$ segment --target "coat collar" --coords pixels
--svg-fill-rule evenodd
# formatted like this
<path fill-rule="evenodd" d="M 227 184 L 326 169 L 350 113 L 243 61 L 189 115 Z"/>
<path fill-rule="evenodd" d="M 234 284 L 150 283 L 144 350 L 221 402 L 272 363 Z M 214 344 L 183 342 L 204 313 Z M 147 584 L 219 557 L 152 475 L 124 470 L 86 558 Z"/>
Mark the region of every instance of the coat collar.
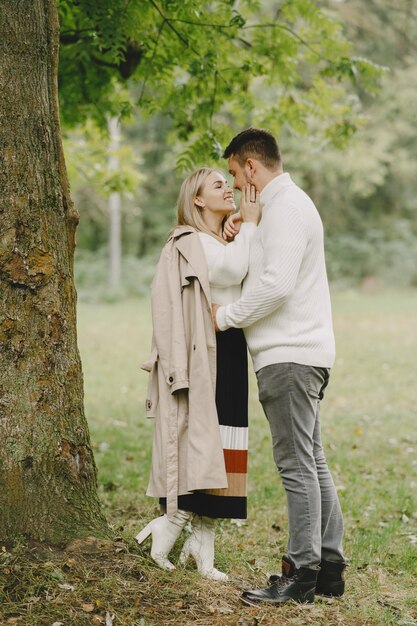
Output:
<path fill-rule="evenodd" d="M 183 236 L 184 235 L 193 233 L 197 232 L 196 229 L 191 226 L 187 225 L 177 225 L 170 234 L 168 238 L 168 242 L 172 240 L 176 240 Z"/>
<path fill-rule="evenodd" d="M 211 304 L 210 286 L 209 282 L 207 260 L 197 231 L 192 226 L 177 226 L 171 234 L 168 240 L 172 242 L 181 254 L 186 260 L 191 269 L 193 270 L 194 274 L 190 273 L 187 269 L 187 274 L 185 278 L 195 275 L 198 279 L 208 302 Z"/>

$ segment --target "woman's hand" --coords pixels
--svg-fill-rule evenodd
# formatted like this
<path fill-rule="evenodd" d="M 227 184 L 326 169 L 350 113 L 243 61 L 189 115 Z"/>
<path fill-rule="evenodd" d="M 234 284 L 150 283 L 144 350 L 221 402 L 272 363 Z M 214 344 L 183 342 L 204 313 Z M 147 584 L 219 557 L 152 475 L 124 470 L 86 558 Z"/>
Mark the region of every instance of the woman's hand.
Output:
<path fill-rule="evenodd" d="M 254 185 L 248 183 L 242 191 L 241 193 L 240 210 L 240 214 L 243 222 L 253 222 L 258 224 L 260 217 L 260 193 L 256 189 Z"/>
<path fill-rule="evenodd" d="M 223 233 L 222 235 L 225 240 L 229 242 L 234 240 L 235 237 L 239 232 L 242 220 L 240 213 L 235 213 L 230 215 L 225 222 L 223 228 Z"/>

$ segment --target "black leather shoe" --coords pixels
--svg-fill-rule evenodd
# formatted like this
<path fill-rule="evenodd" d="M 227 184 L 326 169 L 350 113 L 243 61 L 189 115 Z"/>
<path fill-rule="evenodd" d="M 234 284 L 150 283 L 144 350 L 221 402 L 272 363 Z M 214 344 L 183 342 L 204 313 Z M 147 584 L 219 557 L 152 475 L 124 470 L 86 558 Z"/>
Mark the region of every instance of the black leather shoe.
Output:
<path fill-rule="evenodd" d="M 338 597 L 343 595 L 345 588 L 345 583 L 344 574 L 346 567 L 346 563 L 342 562 L 336 562 L 328 561 L 323 559 L 320 564 L 320 570 L 318 574 L 315 594 L 320 595 Z M 267 581 L 270 585 L 283 578 L 292 576 L 295 570 L 295 564 L 288 556 L 282 556 L 282 575 L 272 574 Z"/>
<path fill-rule="evenodd" d="M 316 587 L 316 593 L 321 595 L 339 597 L 344 594 L 345 586 L 345 580 L 344 576 L 346 567 L 346 563 L 342 562 L 335 562 L 324 560 L 322 560 L 320 565 L 321 569 L 318 575 Z"/>
<path fill-rule="evenodd" d="M 294 574 L 296 570 L 295 565 L 291 558 L 284 555 L 282 558 L 282 575 L 276 574 L 272 574 L 268 579 L 268 584 L 270 585 L 276 582 L 282 578 L 291 578 Z"/>
<path fill-rule="evenodd" d="M 244 603 L 255 606 L 261 603 L 283 604 L 292 600 L 298 603 L 313 603 L 318 571 L 302 567 L 295 570 L 291 577 L 282 576 L 268 587 L 263 589 L 253 590 L 243 592 L 241 598 Z"/>

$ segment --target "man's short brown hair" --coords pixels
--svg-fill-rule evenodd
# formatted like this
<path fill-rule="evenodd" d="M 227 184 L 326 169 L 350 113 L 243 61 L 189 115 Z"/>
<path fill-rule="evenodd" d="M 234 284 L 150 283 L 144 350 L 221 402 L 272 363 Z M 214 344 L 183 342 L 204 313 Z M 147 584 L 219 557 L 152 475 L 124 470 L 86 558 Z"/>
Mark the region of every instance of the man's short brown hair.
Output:
<path fill-rule="evenodd" d="M 243 166 L 248 158 L 256 158 L 267 168 L 272 170 L 277 168 L 281 163 L 281 157 L 279 147 L 276 140 L 272 134 L 266 130 L 254 128 L 248 128 L 235 136 L 226 148 L 223 155 L 224 159 L 234 155 Z"/>

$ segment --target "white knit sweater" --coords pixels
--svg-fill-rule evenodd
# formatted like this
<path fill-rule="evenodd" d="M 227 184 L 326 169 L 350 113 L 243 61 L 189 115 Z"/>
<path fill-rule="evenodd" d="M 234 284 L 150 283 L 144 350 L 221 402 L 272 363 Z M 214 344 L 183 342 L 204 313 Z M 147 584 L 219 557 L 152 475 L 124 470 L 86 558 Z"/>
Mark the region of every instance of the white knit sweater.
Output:
<path fill-rule="evenodd" d="M 225 330 L 230 327 L 243 327 L 256 372 L 269 364 L 288 362 L 329 368 L 334 364 L 335 352 L 330 297 L 325 265 L 322 222 L 313 202 L 292 180 L 288 173 L 284 173 L 274 178 L 261 192 L 262 219 L 252 239 L 250 250 L 249 271 L 243 284 L 242 297 L 232 304 L 220 307 L 217 312 L 217 322 L 220 329 Z"/>
<path fill-rule="evenodd" d="M 208 265 L 211 296 L 212 302 L 217 304 L 226 305 L 239 299 L 241 295 L 241 288 L 242 282 L 247 273 L 249 260 L 250 243 L 257 229 L 256 224 L 248 222 L 242 224 L 239 233 L 231 243 L 224 244 L 214 237 L 209 234 L 203 232 L 199 232 L 199 236 L 204 250 Z"/>

